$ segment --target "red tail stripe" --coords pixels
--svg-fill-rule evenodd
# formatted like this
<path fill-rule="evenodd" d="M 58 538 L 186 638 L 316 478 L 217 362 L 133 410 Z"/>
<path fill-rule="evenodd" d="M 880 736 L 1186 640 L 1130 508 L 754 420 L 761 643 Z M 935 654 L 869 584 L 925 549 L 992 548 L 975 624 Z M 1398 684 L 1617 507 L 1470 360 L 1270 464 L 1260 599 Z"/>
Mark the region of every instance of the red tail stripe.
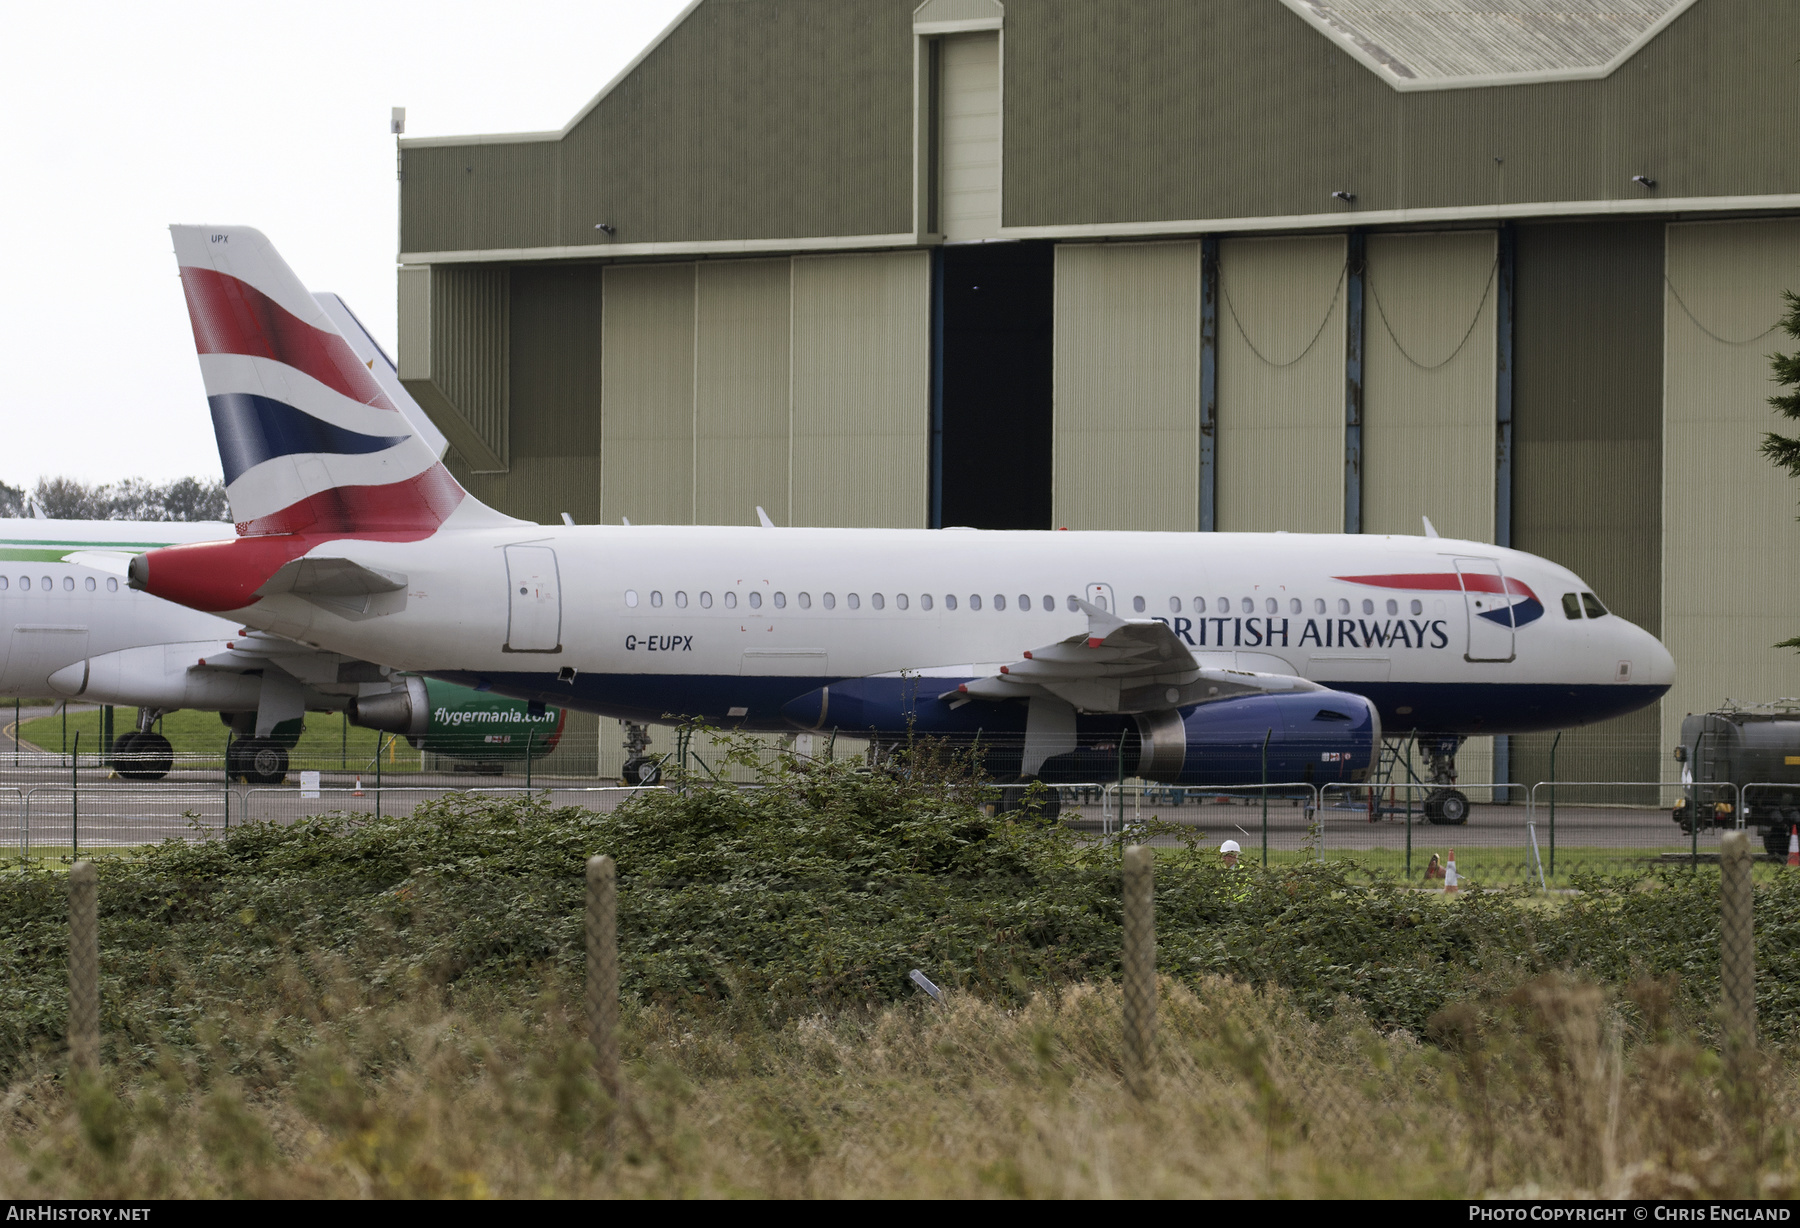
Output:
<path fill-rule="evenodd" d="M 466 495 L 440 462 L 411 479 L 379 486 L 340 486 L 316 493 L 281 510 L 239 525 L 242 536 L 262 536 L 301 533 L 362 537 L 401 535 L 396 540 L 412 540 L 430 535 L 451 513 Z"/>
<path fill-rule="evenodd" d="M 253 286 L 230 275 L 197 266 L 182 266 L 180 271 L 198 351 L 203 354 L 232 354 L 269 358 L 292 367 L 360 403 L 397 412 L 374 379 L 342 338 L 302 321 Z"/>
<path fill-rule="evenodd" d="M 1535 598 L 1535 593 L 1521 581 L 1507 576 L 1503 590 L 1500 576 L 1481 573 L 1410 573 L 1404 574 L 1333 577 L 1340 581 L 1384 588 L 1459 592 L 1464 591 L 1511 594 Z"/>

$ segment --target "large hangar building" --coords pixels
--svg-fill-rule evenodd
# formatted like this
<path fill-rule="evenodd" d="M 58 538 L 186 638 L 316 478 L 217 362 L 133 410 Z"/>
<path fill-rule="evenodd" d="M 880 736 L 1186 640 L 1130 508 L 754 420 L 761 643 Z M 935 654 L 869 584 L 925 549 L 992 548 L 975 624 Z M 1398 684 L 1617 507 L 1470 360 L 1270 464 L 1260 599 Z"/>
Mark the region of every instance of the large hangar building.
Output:
<path fill-rule="evenodd" d="M 1789 0 L 925 0 L 698 0 L 561 131 L 401 141 L 401 376 L 453 442 L 456 474 L 486 501 L 541 522 L 754 523 L 757 504 L 783 524 L 1418 533 L 1423 514 L 1444 534 L 1509 544 L 1574 567 L 1617 612 L 1661 635 L 1679 661 L 1680 681 L 1658 710 L 1562 738 L 1561 779 L 1667 778 L 1682 713 L 1800 691 L 1793 655 L 1770 645 L 1800 630 L 1798 491 L 1758 456 L 1781 291 L 1800 287 L 1800 22 Z M 1543 779 L 1548 737 L 1466 749 L 1464 779 Z"/>

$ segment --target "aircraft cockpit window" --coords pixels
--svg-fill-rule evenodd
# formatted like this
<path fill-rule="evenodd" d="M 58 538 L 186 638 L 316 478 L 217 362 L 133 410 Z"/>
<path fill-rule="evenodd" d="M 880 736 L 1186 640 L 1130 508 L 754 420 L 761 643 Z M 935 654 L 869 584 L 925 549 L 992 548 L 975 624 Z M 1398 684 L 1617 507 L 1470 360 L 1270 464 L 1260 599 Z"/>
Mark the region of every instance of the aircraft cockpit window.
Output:
<path fill-rule="evenodd" d="M 1370 599 L 1363 599 L 1361 605 L 1363 614 L 1369 615 L 1374 613 L 1374 602 Z"/>
<path fill-rule="evenodd" d="M 713 599 L 710 591 L 701 591 L 698 598 L 700 607 L 704 609 L 710 609 L 713 603 Z"/>
<path fill-rule="evenodd" d="M 85 586 L 86 590 L 91 592 L 96 590 L 97 586 L 96 578 L 90 576 L 85 578 Z"/>
<path fill-rule="evenodd" d="M 1596 595 L 1590 592 L 1582 592 L 1581 597 L 1588 618 L 1596 618 L 1605 616 L 1608 612 L 1599 600 Z"/>
<path fill-rule="evenodd" d="M 1419 599 L 1412 599 L 1410 603 L 1410 612 L 1414 615 L 1419 615 L 1423 613 L 1423 602 Z"/>
<path fill-rule="evenodd" d="M 759 591 L 753 590 L 748 593 L 748 603 L 751 609 L 759 609 L 762 604 L 762 597 Z"/>
<path fill-rule="evenodd" d="M 629 607 L 636 607 L 638 604 L 638 593 L 634 590 L 626 590 L 625 595 L 625 604 Z"/>
<path fill-rule="evenodd" d="M 663 603 L 663 596 L 660 590 L 653 590 L 650 595 L 650 603 L 653 608 L 660 608 Z"/>
<path fill-rule="evenodd" d="M 773 600 L 774 606 L 778 609 L 784 609 L 786 606 L 786 597 L 784 592 L 776 591 L 773 595 Z"/>
<path fill-rule="evenodd" d="M 821 599 L 822 604 L 825 609 L 830 610 L 835 609 L 836 603 L 836 598 L 833 593 L 827 592 L 822 594 Z"/>
<path fill-rule="evenodd" d="M 1144 613 L 1146 609 L 1146 601 L 1144 597 L 1140 595 L 1133 597 L 1133 609 L 1135 613 Z"/>
<path fill-rule="evenodd" d="M 1567 619 L 1576 620 L 1582 618 L 1579 596 L 1575 593 L 1571 592 L 1561 595 L 1561 604 Z"/>
<path fill-rule="evenodd" d="M 687 594 L 683 591 L 677 591 L 674 595 L 674 603 L 677 608 L 686 608 L 688 603 Z"/>
<path fill-rule="evenodd" d="M 726 609 L 736 608 L 737 604 L 737 597 L 735 592 L 727 591 L 723 595 L 723 604 Z"/>
<path fill-rule="evenodd" d="M 109 578 L 107 581 L 107 588 L 109 592 L 114 592 L 118 591 L 118 582 L 116 578 Z M 0 587 L 3 587 L 4 581 L 0 578 Z"/>

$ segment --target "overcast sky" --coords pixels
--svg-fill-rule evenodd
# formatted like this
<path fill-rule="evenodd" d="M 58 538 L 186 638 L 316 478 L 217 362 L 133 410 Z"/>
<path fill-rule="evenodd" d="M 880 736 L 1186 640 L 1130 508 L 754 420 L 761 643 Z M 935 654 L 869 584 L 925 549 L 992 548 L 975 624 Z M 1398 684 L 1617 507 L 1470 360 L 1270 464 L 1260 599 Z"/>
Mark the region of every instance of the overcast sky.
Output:
<path fill-rule="evenodd" d="M 93 481 L 221 474 L 167 229 L 171 222 L 249 224 L 266 232 L 311 289 L 338 291 L 391 352 L 395 336 L 396 176 L 389 108 L 407 106 L 408 136 L 558 129 L 682 9 L 682 0 L 530 0 L 274 4 L 188 0 L 182 3 L 64 3 L 9 6 L 0 60 L 1 231 L 7 248 L 0 326 L 0 481 L 29 487 L 43 474 Z"/>

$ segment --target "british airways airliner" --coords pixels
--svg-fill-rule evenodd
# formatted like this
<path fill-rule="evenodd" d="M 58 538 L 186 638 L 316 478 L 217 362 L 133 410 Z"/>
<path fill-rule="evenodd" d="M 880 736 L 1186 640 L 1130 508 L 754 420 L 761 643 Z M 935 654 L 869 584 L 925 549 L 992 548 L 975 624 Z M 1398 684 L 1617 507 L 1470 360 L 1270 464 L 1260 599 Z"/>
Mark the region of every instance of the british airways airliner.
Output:
<path fill-rule="evenodd" d="M 1605 720 L 1651 704 L 1673 683 L 1673 658 L 1651 634 L 1610 612 L 1578 575 L 1540 557 L 1476 542 L 1426 536 L 781 528 L 537 525 L 501 514 L 467 495 L 376 384 L 265 237 L 251 228 L 172 227 L 238 537 L 149 551 L 130 565 L 134 587 L 310 645 L 519 697 L 646 723 L 686 717 L 748 730 L 835 730 L 873 737 L 926 734 L 980 737 L 995 779 L 1077 780 L 1121 772 L 1188 785 L 1365 779 L 1386 735 L 1419 733 L 1441 791 L 1433 818 L 1459 822 L 1467 802 L 1452 790 L 1455 752 L 1463 737 L 1561 728 Z"/>

